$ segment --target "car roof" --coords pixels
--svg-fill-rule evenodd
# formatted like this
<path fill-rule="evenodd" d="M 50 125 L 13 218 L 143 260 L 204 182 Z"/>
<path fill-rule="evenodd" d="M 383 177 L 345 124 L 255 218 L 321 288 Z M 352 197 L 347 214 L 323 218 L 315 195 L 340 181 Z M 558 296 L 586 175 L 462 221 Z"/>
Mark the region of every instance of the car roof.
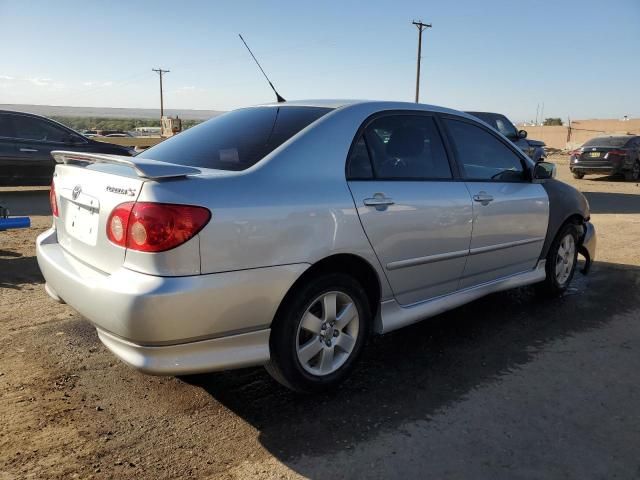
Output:
<path fill-rule="evenodd" d="M 473 115 L 487 115 L 500 116 L 505 117 L 505 115 L 501 113 L 495 112 L 475 111 L 464 111 L 467 113 Z"/>
<path fill-rule="evenodd" d="M 4 110 L 0 109 L 0 114 L 3 113 L 12 114 L 16 114 L 46 119 L 49 120 L 47 117 L 40 115 L 28 112 L 20 111 Z"/>
<path fill-rule="evenodd" d="M 270 103 L 257 106 L 270 106 L 274 107 L 293 106 L 299 106 L 329 108 L 336 109 L 359 105 L 366 105 L 376 107 L 382 110 L 407 110 L 428 111 L 442 113 L 450 113 L 472 119 L 477 121 L 478 119 L 465 112 L 429 104 L 411 102 L 353 99 L 310 99 L 308 100 L 300 100 L 288 101 L 280 103 Z"/>
<path fill-rule="evenodd" d="M 629 134 L 626 134 L 622 135 L 606 135 L 595 137 L 587 141 L 597 141 L 604 140 L 615 139 L 624 140 L 622 139 L 628 140 L 639 136 L 637 135 Z"/>

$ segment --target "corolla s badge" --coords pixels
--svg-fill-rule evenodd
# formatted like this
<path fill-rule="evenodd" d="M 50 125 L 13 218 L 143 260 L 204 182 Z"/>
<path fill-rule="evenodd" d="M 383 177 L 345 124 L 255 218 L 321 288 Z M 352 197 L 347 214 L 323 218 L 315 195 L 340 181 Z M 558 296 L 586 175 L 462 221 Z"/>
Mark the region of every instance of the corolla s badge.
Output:
<path fill-rule="evenodd" d="M 106 186 L 106 191 L 112 193 L 120 194 L 130 196 L 134 196 L 136 192 L 135 189 L 131 188 L 125 188 L 109 186 Z"/>
<path fill-rule="evenodd" d="M 72 199 L 75 200 L 77 199 L 80 194 L 82 190 L 82 189 L 80 185 L 76 185 L 73 189 L 72 192 Z"/>

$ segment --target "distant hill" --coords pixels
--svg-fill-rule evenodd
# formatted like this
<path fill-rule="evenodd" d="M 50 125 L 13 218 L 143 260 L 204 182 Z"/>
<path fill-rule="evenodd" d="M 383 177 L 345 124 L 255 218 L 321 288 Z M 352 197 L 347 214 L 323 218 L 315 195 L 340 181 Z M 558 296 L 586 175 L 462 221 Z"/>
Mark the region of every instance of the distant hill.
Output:
<path fill-rule="evenodd" d="M 46 116 L 58 116 L 116 118 L 149 119 L 159 119 L 159 109 L 127 108 L 85 107 L 56 106 L 44 105 L 5 104 L 0 104 L 0 109 L 26 112 Z M 165 109 L 165 115 L 176 116 L 176 115 L 185 120 L 197 120 L 202 121 L 224 113 L 223 111 L 209 110 L 169 109 Z"/>

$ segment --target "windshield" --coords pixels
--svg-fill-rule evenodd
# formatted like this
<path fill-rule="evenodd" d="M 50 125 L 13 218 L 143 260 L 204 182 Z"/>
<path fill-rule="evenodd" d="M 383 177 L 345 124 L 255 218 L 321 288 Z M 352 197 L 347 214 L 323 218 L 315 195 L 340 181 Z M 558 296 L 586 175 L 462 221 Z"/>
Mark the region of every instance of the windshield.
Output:
<path fill-rule="evenodd" d="M 501 114 L 482 112 L 467 112 L 470 114 L 480 119 L 495 129 L 508 138 L 518 138 L 516 127 L 510 122 L 508 118 Z"/>
<path fill-rule="evenodd" d="M 296 106 L 285 106 L 281 107 L 256 107 L 236 110 L 216 117 L 189 129 L 141 153 L 138 157 L 178 164 L 206 168 L 237 171 L 244 170 L 252 166 L 279 146 L 332 109 L 328 108 Z"/>
<path fill-rule="evenodd" d="M 609 137 L 597 137 L 587 141 L 583 145 L 583 147 L 599 146 L 606 147 L 620 147 L 624 146 L 631 137 L 627 136 L 611 136 Z"/>

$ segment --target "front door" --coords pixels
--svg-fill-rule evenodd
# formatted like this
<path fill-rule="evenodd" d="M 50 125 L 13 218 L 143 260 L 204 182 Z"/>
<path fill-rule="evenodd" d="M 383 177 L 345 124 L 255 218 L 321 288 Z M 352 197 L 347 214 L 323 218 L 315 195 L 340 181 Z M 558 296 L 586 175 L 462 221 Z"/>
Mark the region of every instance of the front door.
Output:
<path fill-rule="evenodd" d="M 347 169 L 349 184 L 364 230 L 387 276 L 396 299 L 403 306 L 451 293 L 456 290 L 465 265 L 471 236 L 472 216 L 471 198 L 463 182 L 454 180 L 448 158 L 434 116 L 412 112 L 405 114 L 386 114 L 371 121 L 352 148 Z"/>
<path fill-rule="evenodd" d="M 19 165 L 16 156 L 16 147 L 14 141 L 13 126 L 9 115 L 4 113 L 0 113 L 0 185 L 11 185 L 16 175 L 16 169 Z"/>
<path fill-rule="evenodd" d="M 459 288 L 469 287 L 533 269 L 538 261 L 547 232 L 549 207 L 547 193 L 542 186 L 529 180 L 529 167 L 526 160 L 496 134 L 474 122 L 449 117 L 444 120 L 455 150 L 457 160 L 467 188 L 473 200 L 473 231 L 469 254 Z"/>

